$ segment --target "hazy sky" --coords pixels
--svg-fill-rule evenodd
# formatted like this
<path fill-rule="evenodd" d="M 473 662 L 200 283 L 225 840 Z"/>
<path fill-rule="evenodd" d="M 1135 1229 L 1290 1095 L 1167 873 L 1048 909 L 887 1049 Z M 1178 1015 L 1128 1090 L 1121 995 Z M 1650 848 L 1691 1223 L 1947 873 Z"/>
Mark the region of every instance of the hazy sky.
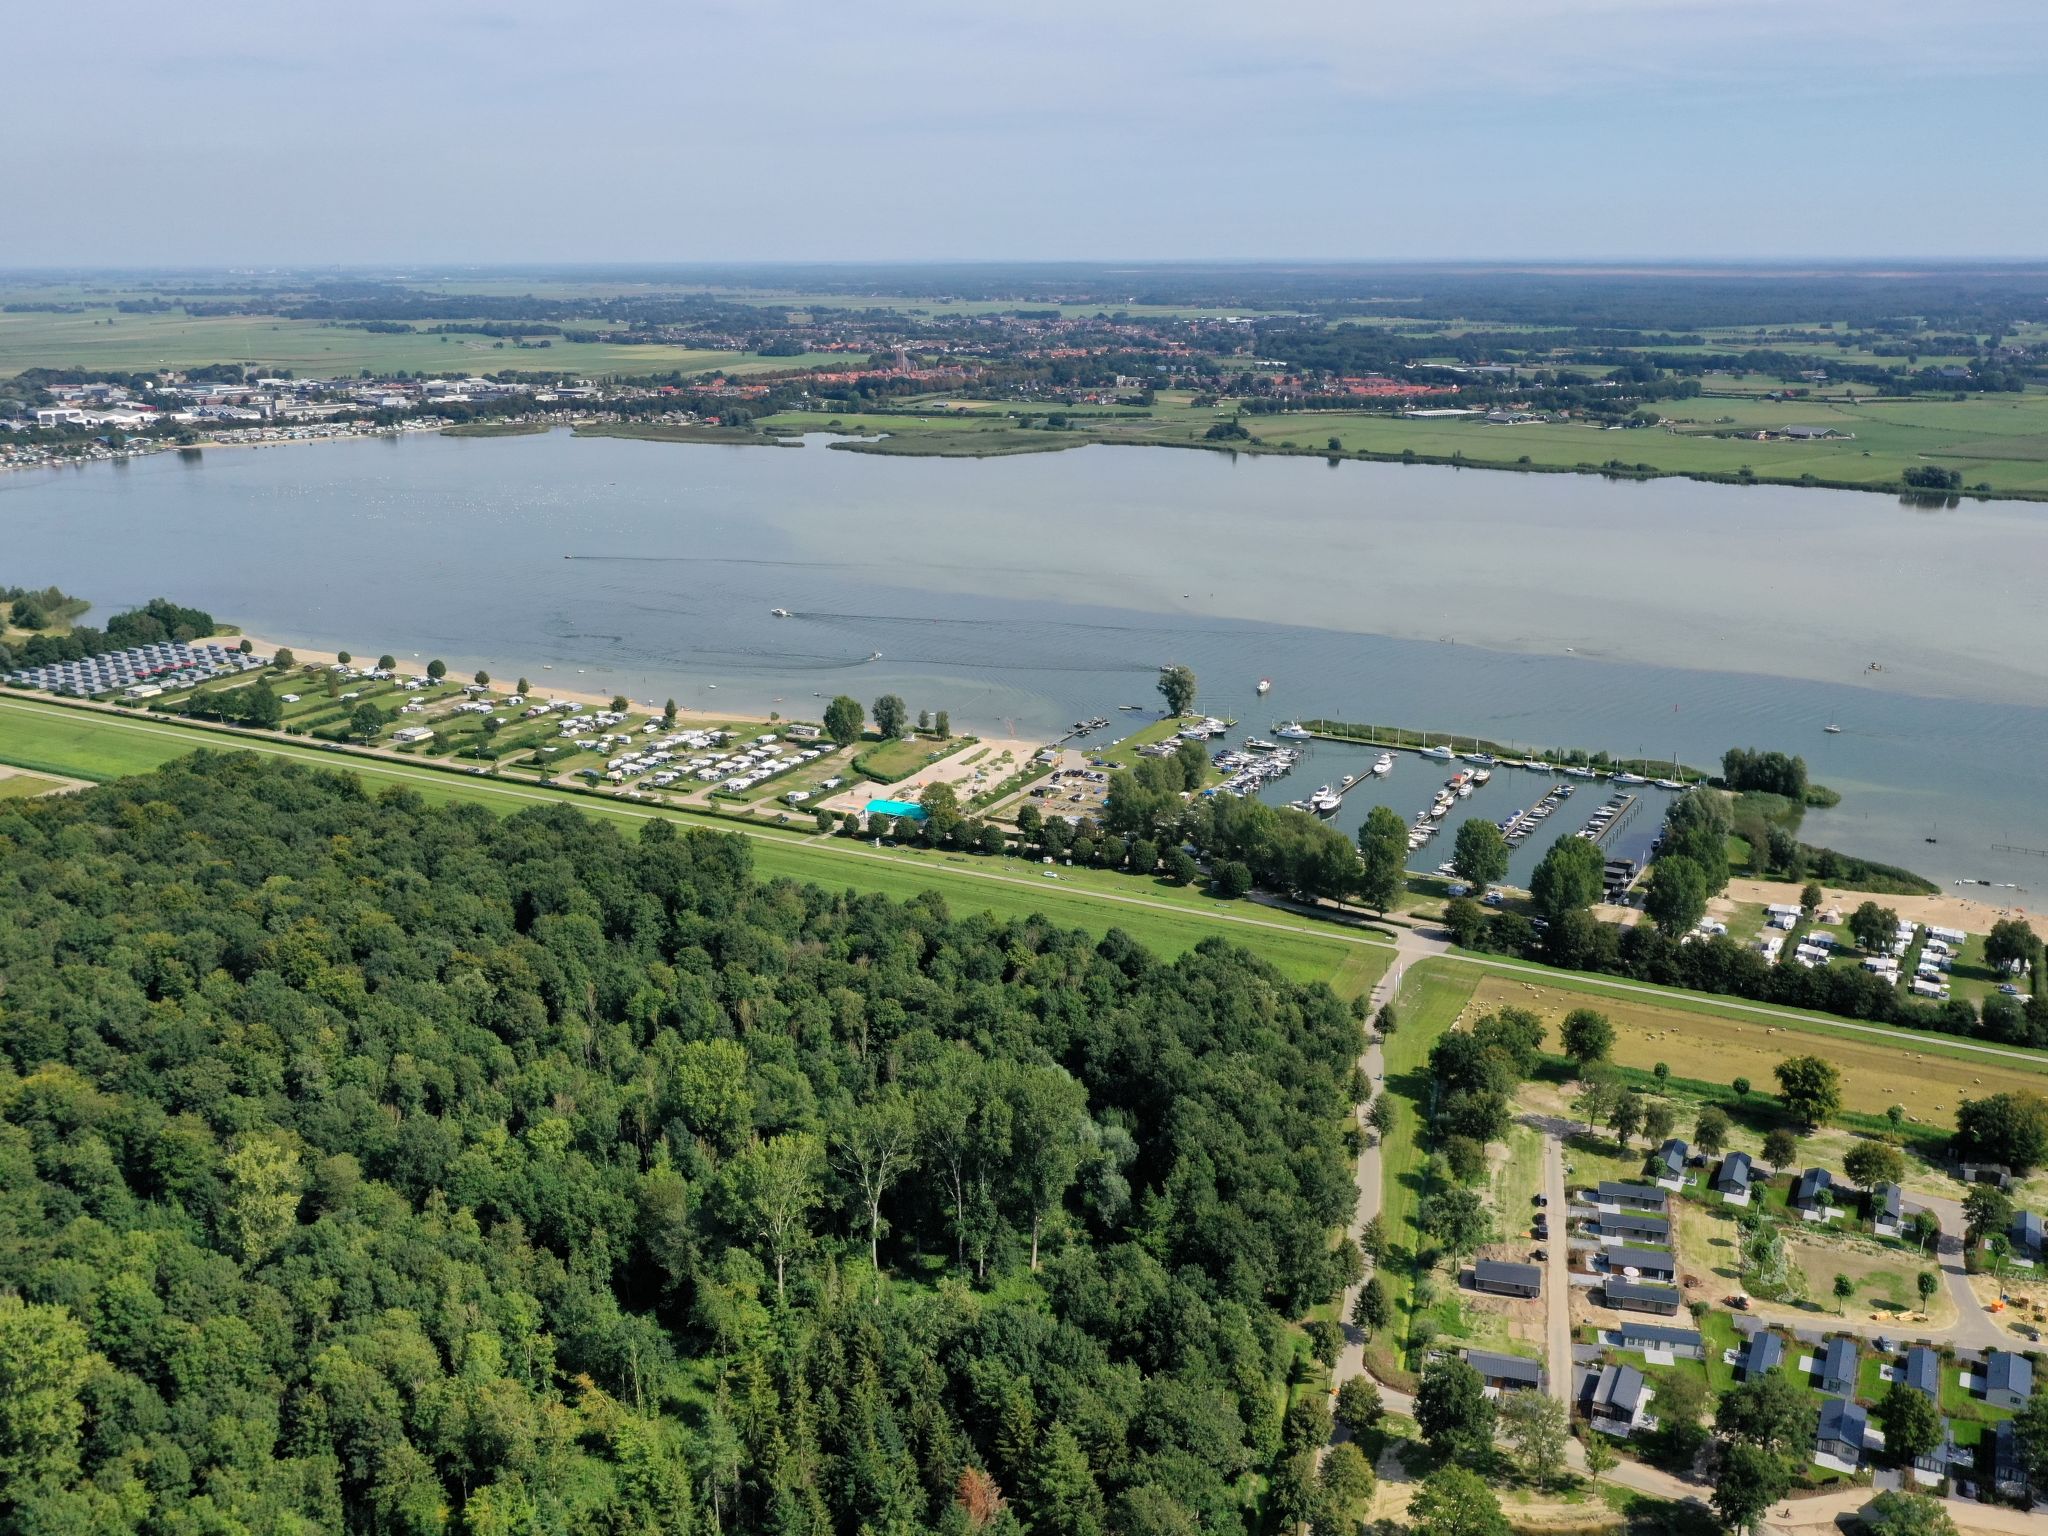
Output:
<path fill-rule="evenodd" d="M 2041 0 L 1208 0 L 1036 0 L 1022 5 L 953 0 L 428 0 L 346 3 L 99 1 L 9 7 L 0 41 L 0 93 L 9 130 L 0 162 L 0 265 L 860 258 L 2038 256 L 2048 253 L 2048 207 L 2039 146 L 2048 10 Z"/>

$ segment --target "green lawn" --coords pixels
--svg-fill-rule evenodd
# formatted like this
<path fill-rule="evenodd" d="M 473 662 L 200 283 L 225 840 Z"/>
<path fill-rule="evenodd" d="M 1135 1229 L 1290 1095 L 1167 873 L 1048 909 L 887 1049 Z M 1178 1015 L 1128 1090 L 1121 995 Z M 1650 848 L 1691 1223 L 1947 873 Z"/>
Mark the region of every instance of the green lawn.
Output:
<path fill-rule="evenodd" d="M 19 773 L 0 777 L 0 800 L 33 798 L 62 787 L 58 781 L 39 777 L 31 774 Z"/>
<path fill-rule="evenodd" d="M 944 742 L 924 737 L 913 736 L 899 739 L 863 741 L 852 759 L 853 770 L 880 784 L 892 784 L 915 774 L 936 761 L 962 749 L 971 743 L 969 738 L 954 738 Z"/>

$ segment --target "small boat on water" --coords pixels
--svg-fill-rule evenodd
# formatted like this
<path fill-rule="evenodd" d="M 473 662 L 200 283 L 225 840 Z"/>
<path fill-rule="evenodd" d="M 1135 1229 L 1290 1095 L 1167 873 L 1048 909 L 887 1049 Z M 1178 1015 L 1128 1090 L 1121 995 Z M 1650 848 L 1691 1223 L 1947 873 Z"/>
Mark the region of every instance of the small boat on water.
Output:
<path fill-rule="evenodd" d="M 1682 791 L 1685 787 L 1682 783 L 1676 780 L 1665 778 L 1660 778 L 1653 781 L 1654 787 L 1669 791 Z"/>
<path fill-rule="evenodd" d="M 1243 746 L 1248 750 L 1260 752 L 1271 752 L 1279 750 L 1278 743 L 1254 736 L 1246 739 Z"/>
<path fill-rule="evenodd" d="M 1648 782 L 1643 776 L 1630 772 L 1623 771 L 1613 774 L 1613 782 L 1620 784 L 1642 784 Z"/>
<path fill-rule="evenodd" d="M 1392 754 L 1383 752 L 1378 757 L 1372 765 L 1371 772 L 1377 776 L 1385 776 L 1390 773 L 1394 765 Z"/>
<path fill-rule="evenodd" d="M 1841 734 L 1843 729 L 1839 724 L 1830 722 L 1823 727 L 1824 733 L 1829 734 Z"/>
<path fill-rule="evenodd" d="M 1274 734 L 1284 740 L 1311 740 L 1314 734 L 1296 721 L 1274 727 Z"/>
<path fill-rule="evenodd" d="M 1455 753 L 1447 746 L 1434 746 L 1421 749 L 1420 755 L 1437 760 L 1449 761 L 1455 757 Z"/>
<path fill-rule="evenodd" d="M 1497 760 L 1493 755 L 1483 752 L 1474 752 L 1466 754 L 1466 760 L 1476 764 L 1489 765 L 1495 764 Z"/>
<path fill-rule="evenodd" d="M 1480 768 L 1472 773 L 1471 780 L 1475 786 L 1482 786 L 1491 781 L 1491 770 L 1484 768 Z"/>
<path fill-rule="evenodd" d="M 770 610 L 771 616 L 778 618 L 788 618 L 792 616 L 791 611 L 786 608 L 780 607 L 775 607 Z"/>
<path fill-rule="evenodd" d="M 1256 691 L 1258 695 L 1263 696 L 1269 692 L 1272 685 L 1270 679 L 1264 678 L 1260 678 L 1256 686 Z"/>
<path fill-rule="evenodd" d="M 879 650 L 871 653 L 867 659 L 871 662 L 877 660 L 882 659 L 882 654 Z"/>
<path fill-rule="evenodd" d="M 1329 785 L 1325 784 L 1317 789 L 1309 798 L 1310 809 L 1316 814 L 1326 816 L 1334 814 L 1341 807 L 1341 795 Z"/>

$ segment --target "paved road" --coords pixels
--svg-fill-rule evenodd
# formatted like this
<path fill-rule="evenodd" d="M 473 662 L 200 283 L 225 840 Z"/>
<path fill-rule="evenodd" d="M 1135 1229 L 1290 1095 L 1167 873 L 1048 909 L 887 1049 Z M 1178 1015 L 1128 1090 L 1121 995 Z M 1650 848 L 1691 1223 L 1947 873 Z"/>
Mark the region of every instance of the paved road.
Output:
<path fill-rule="evenodd" d="M 1544 1279 L 1548 1344 L 1548 1370 L 1551 1395 L 1568 1404 L 1573 1378 L 1571 1350 L 1569 1257 L 1570 1249 L 1563 1226 L 1566 1195 L 1562 1142 L 1558 1136 L 1546 1132 L 1543 1136 L 1543 1188 L 1549 1202 L 1548 1209 L 1557 1222 L 1548 1246 L 1549 1258 Z"/>
<path fill-rule="evenodd" d="M 1906 1210 L 1926 1209 L 1936 1216 L 1943 1228 L 1937 1242 L 1937 1259 L 1950 1296 L 1957 1309 L 1958 1322 L 1941 1336 L 1966 1349 L 2012 1348 L 2017 1341 L 2016 1336 L 1985 1309 L 1969 1282 L 1964 1263 L 1964 1236 L 1967 1226 L 1961 1203 L 1944 1197 L 1912 1196 L 1905 1201 Z"/>
<path fill-rule="evenodd" d="M 1766 1536 L 1815 1536 L 1822 1531 L 1834 1536 L 1840 1531 L 1842 1518 L 1859 1510 L 1875 1496 L 1870 1488 L 1851 1488 L 1779 1504 L 1768 1511 L 1761 1527 Z M 2041 1536 L 2048 1528 L 2048 1521 L 2041 1513 L 1950 1499 L 1942 1504 L 1962 1532 Z"/>
<path fill-rule="evenodd" d="M 1362 1108 L 1358 1120 L 1361 1132 L 1361 1149 L 1355 1169 L 1356 1199 L 1350 1235 L 1358 1239 L 1366 1225 L 1380 1213 L 1382 1194 L 1381 1156 L 1377 1137 L 1365 1127 Z M 1331 1380 L 1333 1390 L 1352 1378 L 1366 1374 L 1363 1332 L 1349 1321 L 1361 1285 L 1347 1290 L 1342 1299 L 1340 1316 L 1346 1339 Z M 1373 1013 L 1399 990 L 1412 934 L 1397 934 L 1397 958 L 1377 982 L 1367 1001 Z M 1384 1091 L 1384 1056 L 1376 1037 L 1371 1038 L 1358 1062 L 1375 1096 Z M 1384 1388 L 1382 1395 L 1390 1411 L 1411 1412 L 1412 1402 L 1407 1395 Z M 1340 1424 L 1332 1443 L 1349 1438 Z"/>

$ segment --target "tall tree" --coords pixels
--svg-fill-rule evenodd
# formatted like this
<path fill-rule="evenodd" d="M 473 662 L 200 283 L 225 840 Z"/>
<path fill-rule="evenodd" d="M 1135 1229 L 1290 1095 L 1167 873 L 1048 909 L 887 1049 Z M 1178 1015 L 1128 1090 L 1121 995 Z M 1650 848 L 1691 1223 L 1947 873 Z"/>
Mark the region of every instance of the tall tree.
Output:
<path fill-rule="evenodd" d="M 1770 1452 L 1785 1455 L 1800 1453 L 1813 1441 L 1817 1411 L 1804 1390 L 1783 1371 L 1772 1371 L 1742 1381 L 1723 1395 L 1716 1409 L 1716 1426 L 1723 1435 L 1752 1444 Z"/>
<path fill-rule="evenodd" d="M 1970 1160 L 2004 1164 L 2016 1174 L 2028 1173 L 2048 1161 L 2048 1098 L 2027 1089 L 1997 1093 L 1980 1099 L 1964 1099 L 1957 1109 L 1956 1151 Z"/>
<path fill-rule="evenodd" d="M 1717 1106 L 1709 1105 L 1700 1110 L 1693 1128 L 1693 1141 L 1697 1150 L 1707 1157 L 1717 1156 L 1725 1148 L 1732 1129 L 1732 1123 L 1728 1115 Z"/>
<path fill-rule="evenodd" d="M 1580 1067 L 1582 1076 L 1587 1066 L 1607 1059 L 1611 1053 L 1615 1038 L 1615 1030 L 1605 1015 L 1589 1008 L 1578 1008 L 1567 1013 L 1560 1026 L 1560 1042 L 1564 1052 Z"/>
<path fill-rule="evenodd" d="M 1857 1521 L 1867 1536 L 1957 1536 L 1957 1527 L 1939 1498 L 1914 1490 L 1887 1490 L 1880 1493 L 1857 1514 Z"/>
<path fill-rule="evenodd" d="M 1406 888 L 1407 827 L 1398 814 L 1388 806 L 1373 806 L 1357 834 L 1361 864 L 1357 894 L 1362 903 L 1383 914 L 1395 907 Z"/>
<path fill-rule="evenodd" d="M 859 740 L 863 729 L 864 713 L 858 701 L 842 694 L 833 698 L 824 710 L 823 723 L 826 734 L 840 747 L 848 746 Z"/>
<path fill-rule="evenodd" d="M 873 719 L 878 733 L 885 739 L 897 739 L 904 735 L 908 726 L 908 711 L 904 700 L 899 695 L 885 694 L 875 699 L 873 707 Z"/>
<path fill-rule="evenodd" d="M 1899 921 L 1895 911 L 1867 900 L 1858 905 L 1850 915 L 1847 925 L 1851 936 L 1866 953 L 1879 954 L 1888 952 L 1894 940 Z"/>
<path fill-rule="evenodd" d="M 1564 837 L 1553 843 L 1535 869 L 1531 879 L 1532 904 L 1537 914 L 1554 924 L 1573 912 L 1582 912 L 1599 901 L 1604 893 L 1604 860 L 1599 847 L 1584 838 Z"/>
<path fill-rule="evenodd" d="M 1746 1441 L 1734 1441 L 1723 1446 L 1719 1455 L 1712 1498 L 1713 1507 L 1729 1530 L 1740 1533 L 1752 1531 L 1760 1524 L 1769 1507 L 1791 1488 L 1793 1474 L 1787 1459 Z"/>
<path fill-rule="evenodd" d="M 1443 1356 L 1424 1368 L 1414 1401 L 1414 1418 L 1425 1442 L 1440 1455 L 1466 1461 L 1484 1461 L 1490 1454 L 1498 1410 L 1486 1394 L 1483 1380 L 1472 1366 L 1459 1359 Z"/>
<path fill-rule="evenodd" d="M 1808 1130 L 1817 1128 L 1839 1112 L 1841 1105 L 1841 1086 L 1839 1073 L 1832 1063 L 1820 1057 L 1811 1055 L 1785 1059 L 1774 1070 L 1786 1109 L 1798 1124 Z"/>
<path fill-rule="evenodd" d="M 1192 669 L 1184 665 L 1171 665 L 1161 669 L 1157 686 L 1166 704 L 1168 713 L 1174 716 L 1186 715 L 1191 709 L 1197 695 L 1197 680 Z"/>
<path fill-rule="evenodd" d="M 1857 1142 L 1843 1158 L 1843 1171 L 1850 1181 L 1867 1193 L 1883 1184 L 1899 1182 L 1905 1177 L 1906 1165 L 1902 1152 L 1896 1143 L 1881 1139 L 1864 1139 Z"/>
<path fill-rule="evenodd" d="M 84 1410 L 83 1391 L 93 1366 L 86 1331 L 62 1305 L 29 1304 L 10 1293 L 0 1293 L 0 1509 L 41 1480 L 66 1478 L 76 1468 Z"/>
<path fill-rule="evenodd" d="M 1003 1088 L 1009 1104 L 1011 1129 L 1010 1171 L 1014 1189 L 1029 1222 L 1031 1269 L 1038 1270 L 1042 1220 L 1059 1205 L 1076 1174 L 1082 1149 L 1082 1128 L 1087 1118 L 1086 1091 L 1062 1068 L 1047 1066 L 1006 1070 Z"/>
<path fill-rule="evenodd" d="M 1672 938 L 1694 931 L 1705 914 L 1712 889 L 1708 875 L 1697 862 L 1680 854 L 1667 854 L 1653 862 L 1645 885 L 1644 909 L 1662 933 Z"/>
<path fill-rule="evenodd" d="M 872 1268 L 879 1275 L 879 1237 L 882 1229 L 881 1204 L 887 1192 L 912 1164 L 915 1145 L 915 1123 L 909 1104 L 899 1090 L 887 1089 L 874 1097 L 846 1106 L 836 1118 L 832 1133 L 832 1161 L 857 1195 L 869 1233 Z"/>
<path fill-rule="evenodd" d="M 1512 1527 L 1501 1509 L 1499 1500 L 1483 1478 L 1466 1466 L 1453 1464 L 1439 1468 L 1424 1480 L 1411 1502 L 1408 1513 L 1416 1536 L 1510 1536 Z"/>
<path fill-rule="evenodd" d="M 1564 1470 L 1566 1445 L 1569 1439 L 1569 1425 L 1564 1402 L 1544 1392 L 1520 1391 L 1507 1394 L 1499 1409 L 1499 1428 L 1522 1472 L 1542 1488 L 1553 1486 Z"/>
<path fill-rule="evenodd" d="M 751 1144 L 735 1159 L 732 1168 L 734 1189 L 751 1227 L 766 1248 L 775 1273 L 777 1301 L 784 1300 L 787 1262 L 810 1241 L 809 1218 L 821 1200 L 820 1180 L 824 1159 L 822 1147 L 814 1134 L 791 1132 Z"/>
<path fill-rule="evenodd" d="M 1458 877 L 1481 891 L 1506 875 L 1510 851 L 1501 830 L 1492 821 L 1476 817 L 1468 819 L 1460 826 L 1455 838 L 1452 862 Z"/>
<path fill-rule="evenodd" d="M 1884 1433 L 1886 1458 L 1895 1466 L 1910 1467 L 1916 1459 L 1931 1454 L 1941 1446 L 1946 1434 L 1946 1424 L 1940 1411 L 1931 1398 L 1895 1378 L 1873 1414 Z"/>

